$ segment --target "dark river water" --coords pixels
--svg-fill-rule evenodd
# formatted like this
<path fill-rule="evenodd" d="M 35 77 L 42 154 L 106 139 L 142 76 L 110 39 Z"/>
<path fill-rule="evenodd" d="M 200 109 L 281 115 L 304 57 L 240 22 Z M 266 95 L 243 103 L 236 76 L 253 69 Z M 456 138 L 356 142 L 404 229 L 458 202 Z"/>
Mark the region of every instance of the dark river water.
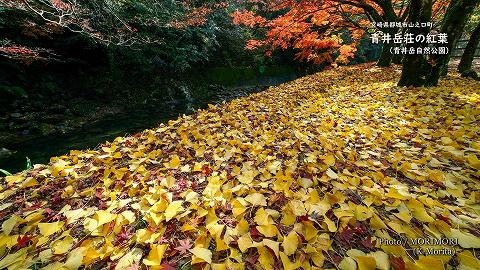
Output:
<path fill-rule="evenodd" d="M 74 149 L 91 149 L 106 141 L 110 141 L 119 136 L 123 136 L 136 133 L 145 129 L 152 128 L 171 119 L 175 119 L 182 114 L 190 114 L 195 109 L 206 107 L 208 103 L 216 103 L 242 96 L 265 89 L 269 86 L 279 84 L 294 79 L 295 75 L 288 73 L 265 79 L 264 77 L 255 87 L 250 87 L 243 85 L 235 87 L 230 86 L 223 89 L 221 93 L 214 93 L 205 100 L 179 100 L 174 104 L 160 104 L 153 109 L 147 109 L 134 110 L 114 115 L 84 126 L 80 129 L 64 134 L 58 134 L 41 137 L 25 142 L 15 146 L 9 150 L 15 151 L 12 155 L 0 157 L 0 168 L 13 173 L 21 171 L 25 169 L 27 164 L 26 160 L 27 156 L 31 161 L 31 164 L 43 164 L 48 163 L 51 157 L 65 154 Z"/>
<path fill-rule="evenodd" d="M 83 126 L 81 129 L 63 134 L 57 134 L 34 139 L 21 144 L 12 149 L 15 153 L 8 157 L 0 158 L 1 168 L 13 173 L 26 169 L 26 156 L 30 159 L 32 164 L 43 163 L 48 163 L 50 157 L 55 156 L 62 155 L 73 149 L 89 149 L 94 148 L 101 143 L 112 140 L 117 137 L 138 132 L 148 128 L 153 128 L 161 123 L 177 117 L 186 111 L 179 108 L 158 111 L 146 110 L 136 110 L 111 116 L 91 124 Z"/>

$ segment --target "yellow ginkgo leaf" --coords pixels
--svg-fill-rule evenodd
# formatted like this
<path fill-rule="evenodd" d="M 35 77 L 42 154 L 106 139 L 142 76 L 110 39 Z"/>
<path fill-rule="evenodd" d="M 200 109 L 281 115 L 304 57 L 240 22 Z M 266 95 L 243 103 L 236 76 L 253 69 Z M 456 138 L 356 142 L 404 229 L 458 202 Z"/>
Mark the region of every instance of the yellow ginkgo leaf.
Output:
<path fill-rule="evenodd" d="M 264 195 L 259 193 L 252 193 L 254 194 L 250 194 L 245 197 L 245 200 L 255 206 L 265 206 L 268 204 Z"/>
<path fill-rule="evenodd" d="M 251 170 L 246 170 L 248 171 L 243 171 L 239 176 L 238 174 L 237 178 L 240 183 L 247 184 L 251 184 L 256 176 L 257 176 L 257 173 L 255 171 Z"/>
<path fill-rule="evenodd" d="M 253 246 L 253 242 L 251 238 L 248 233 L 238 238 L 237 243 L 241 252 L 245 252 L 247 250 L 251 247 Z"/>
<path fill-rule="evenodd" d="M 458 243 L 461 247 L 466 248 L 480 248 L 480 237 L 478 237 L 466 232 L 463 232 L 457 229 L 451 229 L 451 232 L 450 237 L 456 239 L 458 239 Z"/>
<path fill-rule="evenodd" d="M 425 270 L 436 269 L 441 270 L 445 269 L 444 266 L 444 264 L 441 259 L 437 258 L 434 256 L 421 256 L 415 263 L 420 269 Z"/>
<path fill-rule="evenodd" d="M 169 245 L 163 244 L 159 245 L 155 244 L 151 244 L 150 247 L 151 248 L 149 253 L 147 257 L 143 259 L 143 263 L 148 266 L 157 266 L 161 265 L 161 262 L 163 258 L 163 256 L 168 246 Z"/>
<path fill-rule="evenodd" d="M 168 221 L 170 220 L 177 215 L 177 213 L 183 210 L 182 203 L 182 201 L 173 201 L 173 202 L 169 204 L 165 211 L 165 220 Z"/>
<path fill-rule="evenodd" d="M 64 222 L 54 222 L 52 223 L 39 223 L 38 226 L 41 235 L 42 234 L 44 236 L 49 236 L 61 230 L 62 226 L 63 226 Z"/>
<path fill-rule="evenodd" d="M 345 257 L 340 263 L 338 266 L 339 269 L 342 270 L 356 270 L 357 268 L 357 264 L 354 259 L 353 259 L 350 257 Z"/>
<path fill-rule="evenodd" d="M 376 259 L 370 256 L 356 256 L 355 259 L 358 265 L 358 269 L 361 270 L 375 270 L 376 268 Z"/>
<path fill-rule="evenodd" d="M 381 251 L 377 251 L 370 254 L 375 260 L 376 262 L 376 268 L 380 270 L 389 270 L 390 268 L 390 263 L 389 256 L 385 253 Z"/>
<path fill-rule="evenodd" d="M 279 255 L 279 249 L 280 243 L 269 239 L 263 239 L 263 244 L 271 249 L 278 258 Z"/>
<path fill-rule="evenodd" d="M 260 225 L 268 225 L 272 223 L 268 213 L 267 213 L 263 207 L 261 207 L 256 211 L 254 219 L 257 224 Z"/>
<path fill-rule="evenodd" d="M 267 249 L 267 248 L 263 246 L 258 246 L 257 249 L 259 256 L 258 260 L 260 263 L 260 264 L 264 270 L 269 270 L 274 268 L 274 264 L 275 262 L 274 257 L 272 257 L 270 253 Z"/>
<path fill-rule="evenodd" d="M 329 168 L 328 168 L 326 172 L 327 176 L 333 179 L 337 179 L 339 178 L 338 174 L 334 172 L 334 171 Z"/>
<path fill-rule="evenodd" d="M 17 215 L 12 215 L 11 217 L 2 223 L 2 231 L 3 231 L 5 235 L 9 235 L 12 230 L 16 224 L 20 219 Z"/>
<path fill-rule="evenodd" d="M 460 253 L 456 254 L 459 261 L 459 265 L 457 267 L 458 270 L 476 270 L 480 269 L 480 260 L 475 257 L 469 250 L 465 250 Z"/>
<path fill-rule="evenodd" d="M 277 233 L 278 230 L 276 226 L 271 224 L 267 225 L 261 225 L 256 227 L 259 232 L 266 237 L 274 237 Z"/>
<path fill-rule="evenodd" d="M 189 250 L 196 258 L 200 259 L 204 262 L 206 262 L 209 264 L 213 263 L 212 262 L 212 252 L 208 249 L 201 247 L 195 247 Z M 193 261 L 192 262 L 193 264 Z"/>
<path fill-rule="evenodd" d="M 326 165 L 331 166 L 335 165 L 335 156 L 333 155 L 328 155 L 323 158 L 322 158 Z M 328 175 L 328 172 L 327 173 Z"/>
<path fill-rule="evenodd" d="M 336 224 L 330 219 L 327 217 L 325 217 L 324 221 L 327 226 L 328 230 L 331 232 L 336 232 L 337 230 Z"/>
<path fill-rule="evenodd" d="M 117 214 L 112 214 L 111 212 L 104 210 L 100 210 L 96 212 L 97 227 L 98 226 L 100 226 L 110 222 L 114 220 L 117 216 Z"/>
<path fill-rule="evenodd" d="M 294 270 L 300 267 L 301 265 L 300 259 L 294 262 L 290 261 L 290 260 L 286 254 L 282 252 L 280 252 L 280 256 L 283 267 L 283 269 L 288 270 Z"/>
<path fill-rule="evenodd" d="M 292 230 L 284 239 L 282 245 L 284 252 L 287 256 L 294 254 L 298 247 L 299 242 L 299 238 L 298 234 L 294 231 Z"/>
<path fill-rule="evenodd" d="M 12 264 L 19 262 L 21 262 L 25 260 L 27 256 L 27 248 L 24 248 L 14 253 L 10 254 L 7 255 L 0 260 L 0 269 L 5 269 L 9 268 Z"/>
<path fill-rule="evenodd" d="M 73 237 L 69 236 L 67 236 L 60 240 L 58 240 L 52 243 L 53 253 L 56 254 L 63 254 L 69 251 L 70 249 L 73 245 L 74 241 Z"/>
<path fill-rule="evenodd" d="M 180 158 L 176 155 L 173 155 L 168 164 L 170 168 L 174 168 L 175 169 L 179 167 L 181 163 L 181 162 Z"/>
<path fill-rule="evenodd" d="M 69 270 L 76 270 L 82 265 L 83 259 L 87 251 L 88 250 L 84 247 L 77 247 L 69 253 L 66 261 L 64 265 L 63 266 Z"/>
<path fill-rule="evenodd" d="M 133 265 L 135 264 L 139 264 L 140 261 L 142 257 L 143 253 L 142 249 L 138 248 L 135 248 L 125 254 L 117 263 L 114 270 L 118 270 L 127 269 Z"/>
<path fill-rule="evenodd" d="M 480 170 L 480 161 L 477 157 L 476 155 L 472 154 L 471 154 L 467 156 L 467 159 L 471 167 L 477 170 Z"/>

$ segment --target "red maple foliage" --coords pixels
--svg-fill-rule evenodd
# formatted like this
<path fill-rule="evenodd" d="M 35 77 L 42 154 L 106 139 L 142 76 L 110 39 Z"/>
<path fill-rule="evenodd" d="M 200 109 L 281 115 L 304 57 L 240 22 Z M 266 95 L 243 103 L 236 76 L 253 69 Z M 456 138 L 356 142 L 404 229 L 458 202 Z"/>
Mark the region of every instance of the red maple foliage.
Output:
<path fill-rule="evenodd" d="M 17 241 L 17 243 L 15 247 L 18 249 L 24 248 L 24 247 L 28 246 L 28 244 L 33 238 L 33 236 L 25 235 L 23 236 L 18 236 Z"/>
<path fill-rule="evenodd" d="M 187 254 L 189 250 L 193 247 L 193 244 L 190 239 L 186 238 L 188 239 L 179 240 L 178 242 L 178 246 L 174 248 L 181 253 L 179 254 Z"/>
<path fill-rule="evenodd" d="M 274 1 L 260 0 L 247 0 L 244 6 L 232 13 L 233 24 L 265 29 L 265 35 L 264 39 L 252 39 L 247 42 L 246 49 L 255 49 L 260 48 L 264 49 L 266 54 L 270 55 L 273 49 L 282 49 L 293 48 L 297 51 L 295 59 L 319 63 L 346 63 L 353 57 L 360 39 L 369 31 L 387 30 L 385 29 L 376 29 L 372 26 L 372 22 L 402 22 L 406 20 L 408 4 L 400 0 L 301 0 L 297 1 L 289 0 L 278 0 Z M 439 21 L 449 0 L 436 1 L 433 11 L 433 17 L 435 21 Z M 394 27 L 391 31 L 401 31 Z"/>

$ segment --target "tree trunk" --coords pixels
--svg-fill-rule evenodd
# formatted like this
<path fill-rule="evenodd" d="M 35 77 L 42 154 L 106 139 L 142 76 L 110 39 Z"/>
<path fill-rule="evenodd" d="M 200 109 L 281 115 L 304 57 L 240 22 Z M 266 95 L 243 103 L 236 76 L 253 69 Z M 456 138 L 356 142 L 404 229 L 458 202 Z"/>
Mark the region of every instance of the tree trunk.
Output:
<path fill-rule="evenodd" d="M 475 7 L 479 2 L 479 0 L 453 0 L 448 7 L 444 18 L 440 32 L 448 34 L 448 42 L 446 45 L 449 53 L 441 55 L 439 54 L 432 57 L 432 62 L 430 74 L 427 77 L 426 86 L 437 86 L 442 70 L 447 69 L 447 66 L 450 59 L 451 52 L 455 47 L 456 43 L 461 35 L 467 20 L 471 15 Z"/>
<path fill-rule="evenodd" d="M 415 54 L 408 54 L 404 57 L 401 77 L 398 86 L 423 86 L 426 79 L 426 67 L 427 65 L 426 60 L 423 55 Z M 408 21 L 415 23 L 417 22 L 422 23 L 430 21 L 432 12 L 432 0 L 412 0 L 410 5 L 408 17 Z M 410 28 L 408 32 L 415 36 L 420 34 L 426 36 L 429 31 L 429 27 L 421 27 L 417 28 Z M 418 47 L 422 45 L 419 43 L 413 43 L 412 47 Z"/>
<path fill-rule="evenodd" d="M 388 43 L 384 43 L 383 46 L 381 54 L 379 59 L 377 63 L 377 66 L 383 67 L 387 67 L 390 66 L 393 58 L 393 56 L 390 50 L 392 48 L 392 44 Z"/>
<path fill-rule="evenodd" d="M 392 62 L 395 64 L 401 64 L 403 59 L 403 56 L 400 54 L 395 54 L 394 56 L 393 54 Z"/>
<path fill-rule="evenodd" d="M 480 41 L 480 22 L 476 27 L 472 33 L 465 49 L 463 53 L 462 57 L 458 66 L 458 71 L 461 73 L 472 69 L 472 64 L 476 50 Z"/>

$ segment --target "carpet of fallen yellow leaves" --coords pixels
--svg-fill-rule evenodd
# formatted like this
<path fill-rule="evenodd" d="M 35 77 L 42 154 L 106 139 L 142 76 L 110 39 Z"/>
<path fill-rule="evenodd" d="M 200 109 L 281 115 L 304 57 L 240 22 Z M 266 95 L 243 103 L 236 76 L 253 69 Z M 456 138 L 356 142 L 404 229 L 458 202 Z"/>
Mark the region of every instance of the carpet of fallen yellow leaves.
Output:
<path fill-rule="evenodd" d="M 253 95 L 209 108 L 135 135 L 117 139 L 94 150 L 72 151 L 68 155 L 52 158 L 50 163 L 0 180 L 0 269 L 225 269 L 429 269 L 479 269 L 480 227 L 480 83 L 453 76 L 434 88 L 400 88 L 395 86 L 400 72 L 393 67 L 381 69 L 369 64 L 331 70 L 298 79 Z"/>

